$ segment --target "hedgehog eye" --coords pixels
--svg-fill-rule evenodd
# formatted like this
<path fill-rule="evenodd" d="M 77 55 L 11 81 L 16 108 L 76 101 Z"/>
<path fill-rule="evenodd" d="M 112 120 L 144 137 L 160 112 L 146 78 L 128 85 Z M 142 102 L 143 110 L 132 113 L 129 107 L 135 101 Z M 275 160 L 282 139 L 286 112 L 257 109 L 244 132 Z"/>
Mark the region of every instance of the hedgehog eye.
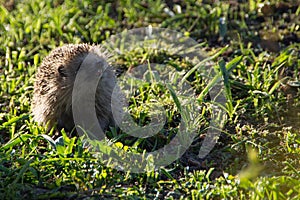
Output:
<path fill-rule="evenodd" d="M 67 74 L 63 65 L 61 65 L 58 67 L 58 71 L 60 75 L 60 76 L 65 77 L 67 77 Z"/>

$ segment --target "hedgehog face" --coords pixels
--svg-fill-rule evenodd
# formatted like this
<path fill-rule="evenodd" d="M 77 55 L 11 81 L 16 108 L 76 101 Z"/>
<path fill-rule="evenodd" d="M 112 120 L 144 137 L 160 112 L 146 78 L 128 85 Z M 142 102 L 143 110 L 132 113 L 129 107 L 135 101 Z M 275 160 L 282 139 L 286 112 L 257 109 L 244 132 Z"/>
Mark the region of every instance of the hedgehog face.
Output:
<path fill-rule="evenodd" d="M 85 56 L 82 55 L 72 59 L 73 60 L 65 60 L 58 62 L 57 63 L 54 70 L 55 70 L 57 75 L 56 76 L 57 82 L 60 87 L 62 90 L 67 89 L 71 89 L 75 80 L 76 76 L 77 73 L 83 61 Z"/>

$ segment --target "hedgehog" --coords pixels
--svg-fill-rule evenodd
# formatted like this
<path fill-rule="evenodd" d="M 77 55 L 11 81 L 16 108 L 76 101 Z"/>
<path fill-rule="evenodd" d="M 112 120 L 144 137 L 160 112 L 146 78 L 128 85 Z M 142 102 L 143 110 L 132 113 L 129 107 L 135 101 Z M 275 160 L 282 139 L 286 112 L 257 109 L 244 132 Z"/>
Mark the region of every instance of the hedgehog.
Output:
<path fill-rule="evenodd" d="M 60 129 L 64 128 L 66 131 L 70 131 L 74 130 L 74 122 L 72 110 L 72 93 L 76 75 L 84 60 L 88 54 L 92 54 L 101 60 L 106 61 L 109 57 L 108 53 L 99 46 L 86 44 L 68 44 L 51 51 L 49 55 L 44 58 L 37 71 L 34 84 L 34 89 L 32 105 L 32 109 L 33 119 L 40 124 L 48 127 L 48 130 L 55 126 Z M 96 63 L 100 70 L 104 71 L 97 86 L 95 97 L 95 107 L 97 118 L 102 129 L 105 130 L 110 126 L 115 126 L 111 106 L 111 101 L 113 90 L 116 84 L 115 72 L 111 66 L 106 66 L 105 70 L 103 70 L 103 62 Z"/>

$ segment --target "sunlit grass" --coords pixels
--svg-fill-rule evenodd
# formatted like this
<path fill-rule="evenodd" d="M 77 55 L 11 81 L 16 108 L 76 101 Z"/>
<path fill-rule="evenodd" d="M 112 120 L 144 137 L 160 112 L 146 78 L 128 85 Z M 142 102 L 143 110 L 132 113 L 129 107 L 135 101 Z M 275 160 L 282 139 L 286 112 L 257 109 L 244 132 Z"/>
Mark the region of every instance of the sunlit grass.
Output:
<path fill-rule="evenodd" d="M 231 199 L 300 199 L 300 169 L 299 102 L 298 98 L 299 78 L 299 44 L 295 43 L 293 37 L 299 37 L 299 28 L 296 17 L 300 9 L 291 1 L 283 4 L 278 1 L 270 1 L 270 5 L 249 1 L 238 4 L 233 1 L 210 4 L 188 1 L 168 4 L 161 1 L 138 2 L 129 0 L 106 3 L 99 1 L 13 1 L 12 7 L 1 1 L 0 14 L 0 195 L 4 199 L 47 199 L 84 198 L 88 197 L 103 198 L 148 198 Z M 35 71 L 45 56 L 54 48 L 66 43 L 101 43 L 112 35 L 127 29 L 149 26 L 173 29 L 196 40 L 207 55 L 207 60 L 213 63 L 209 71 L 204 66 L 205 62 L 196 65 L 190 60 L 166 51 L 153 51 L 149 49 L 127 51 L 121 55 L 115 55 L 113 66 L 124 72 L 140 65 L 146 66 L 150 63 L 163 64 L 179 72 L 195 91 L 195 104 L 199 110 L 197 125 L 197 134 L 187 153 L 171 164 L 156 171 L 151 171 L 139 174 L 117 171 L 110 161 L 103 163 L 84 145 L 84 141 L 63 131 L 58 136 L 54 129 L 46 133 L 46 127 L 42 127 L 33 122 L 30 109 Z M 174 92 L 177 88 L 159 84 L 139 83 L 130 99 L 129 111 L 135 122 L 140 125 L 148 125 L 151 112 L 152 99 L 156 99 L 167 111 L 165 125 L 159 133 L 149 138 L 135 138 L 117 129 L 110 130 L 107 135 L 114 148 L 121 149 L 123 153 L 130 152 L 137 153 L 154 151 L 167 144 L 176 136 L 180 122 L 184 118 L 189 119 L 188 113 L 192 107 L 183 108 L 179 100 L 182 96 Z M 204 159 L 199 159 L 197 156 L 213 115 L 212 106 L 218 106 L 227 115 L 227 120 L 219 140 L 212 152 Z M 224 87 L 223 94 L 226 98 L 226 103 L 222 105 L 212 99 L 210 93 L 214 84 L 220 84 Z M 260 32 L 264 27 L 280 31 L 281 36 L 274 41 Z M 225 38 L 221 38 L 219 19 L 223 16 L 227 17 Z M 277 43 L 280 51 L 271 51 Z M 274 18 L 266 14 L 266 9 L 273 14 Z M 289 13 L 283 11 L 282 7 L 289 9 Z M 274 12 L 281 9 L 284 14 Z"/>

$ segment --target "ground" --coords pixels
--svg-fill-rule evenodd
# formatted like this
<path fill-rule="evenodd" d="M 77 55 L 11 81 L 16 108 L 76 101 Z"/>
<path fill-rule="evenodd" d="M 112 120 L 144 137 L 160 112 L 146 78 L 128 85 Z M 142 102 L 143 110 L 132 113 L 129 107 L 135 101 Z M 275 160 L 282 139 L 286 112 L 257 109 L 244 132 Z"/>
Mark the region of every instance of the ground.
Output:
<path fill-rule="evenodd" d="M 300 108 L 299 100 L 300 32 L 300 1 L 255 1 L 251 0 L 213 1 L 140 1 L 130 0 L 108 1 L 87 0 L 77 1 L 25 1 L 12 0 L 1 1 L 0 14 L 0 163 L 0 199 L 87 199 L 91 198 L 170 199 L 300 199 L 300 128 L 298 120 Z M 47 132 L 46 127 L 36 124 L 33 120 L 30 110 L 35 72 L 43 59 L 53 48 L 69 43 L 103 44 L 116 34 L 143 27 L 162 28 L 179 32 L 183 38 L 188 37 L 199 44 L 193 50 L 201 49 L 202 60 L 206 58 L 212 63 L 209 69 L 215 72 L 213 76 L 185 56 L 168 51 L 176 41 L 169 41 L 166 48 L 155 51 L 148 48 L 134 48 L 118 53 L 111 52 L 114 59 L 111 63 L 121 78 L 127 70 L 136 70 L 140 65 L 148 66 L 151 62 L 174 68 L 182 77 L 187 74 L 186 79 L 194 91 L 193 97 L 195 105 L 199 107 L 198 120 L 187 120 L 196 124 L 197 133 L 188 149 L 182 156 L 171 163 L 154 171 L 135 173 L 114 168 L 112 163 L 99 160 L 83 143 L 78 135 L 54 130 Z M 146 125 L 150 123 L 152 99 L 157 99 L 167 111 L 166 122 L 161 130 L 153 136 L 145 139 L 129 136 L 125 131 L 113 128 L 106 133 L 108 142 L 114 143 L 114 148 L 124 150 L 124 158 L 131 153 L 153 152 L 167 144 L 178 135 L 179 126 L 193 107 L 178 103 L 182 96 L 172 90 L 157 84 L 141 83 L 129 100 L 130 113 L 135 122 L 141 125 Z M 198 153 L 205 140 L 213 114 L 213 106 L 218 106 L 226 117 L 219 139 L 210 153 L 203 158 L 199 158 Z M 222 105 L 212 97 L 212 85 L 216 84 L 219 79 L 227 103 Z"/>

